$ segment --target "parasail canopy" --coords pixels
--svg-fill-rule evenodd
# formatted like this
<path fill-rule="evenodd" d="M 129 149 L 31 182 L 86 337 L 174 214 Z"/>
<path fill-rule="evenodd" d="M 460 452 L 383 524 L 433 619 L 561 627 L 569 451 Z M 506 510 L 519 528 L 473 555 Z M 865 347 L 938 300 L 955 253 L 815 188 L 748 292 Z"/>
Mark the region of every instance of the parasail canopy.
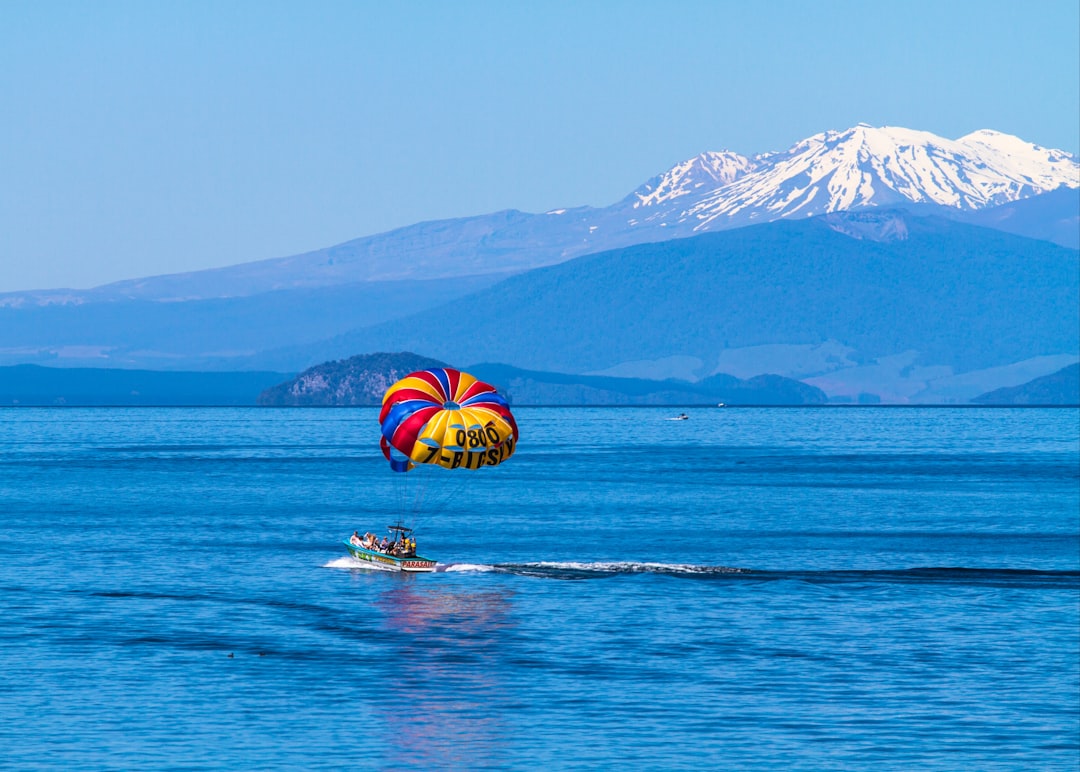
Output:
<path fill-rule="evenodd" d="M 382 450 L 395 471 L 406 472 L 416 464 L 432 464 L 451 469 L 476 469 L 500 464 L 513 454 L 518 437 L 518 428 L 505 398 L 498 394 L 493 386 L 478 380 L 473 376 L 453 368 L 433 368 L 409 374 L 391 386 L 384 395 L 380 417 Z"/>

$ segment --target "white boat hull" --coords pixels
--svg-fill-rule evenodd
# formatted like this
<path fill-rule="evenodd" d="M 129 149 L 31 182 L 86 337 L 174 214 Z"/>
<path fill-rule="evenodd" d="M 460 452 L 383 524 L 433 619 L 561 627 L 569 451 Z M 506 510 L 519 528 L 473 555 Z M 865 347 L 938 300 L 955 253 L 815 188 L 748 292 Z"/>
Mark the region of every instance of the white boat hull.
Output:
<path fill-rule="evenodd" d="M 420 556 L 400 557 L 360 547 L 349 542 L 345 542 L 348 551 L 354 558 L 374 569 L 404 572 L 434 572 L 437 562 Z"/>

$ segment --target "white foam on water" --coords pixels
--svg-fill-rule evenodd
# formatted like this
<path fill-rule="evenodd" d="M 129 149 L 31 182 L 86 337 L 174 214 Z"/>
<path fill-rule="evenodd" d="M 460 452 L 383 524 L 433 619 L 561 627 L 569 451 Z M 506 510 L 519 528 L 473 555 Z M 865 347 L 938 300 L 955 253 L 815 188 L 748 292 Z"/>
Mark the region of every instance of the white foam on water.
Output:
<path fill-rule="evenodd" d="M 496 570 L 495 566 L 479 564 L 457 563 L 452 564 L 440 565 L 436 566 L 436 571 L 445 572 L 490 572 Z"/>
<path fill-rule="evenodd" d="M 350 569 L 360 567 L 360 561 L 350 556 L 343 556 L 330 561 L 323 566 L 325 568 L 335 568 Z"/>
<path fill-rule="evenodd" d="M 395 569 L 385 568 L 379 564 L 371 562 L 359 560 L 350 556 L 344 556 L 332 560 L 322 567 L 329 568 L 353 570 L 359 569 L 363 570 L 382 571 L 393 571 Z"/>
<path fill-rule="evenodd" d="M 437 564 L 435 572 L 473 572 L 477 573 L 498 572 L 519 572 L 540 571 L 553 573 L 568 572 L 603 574 L 648 573 L 673 574 L 707 574 L 744 573 L 746 569 L 731 567 L 688 564 L 674 564 L 653 562 L 617 561 L 609 562 L 540 561 L 524 563 L 499 565 L 463 563 Z M 342 556 L 328 562 L 322 567 L 351 570 L 394 570 L 384 568 L 380 565 L 358 560 L 350 556 Z"/>
<path fill-rule="evenodd" d="M 540 562 L 518 564 L 504 567 L 510 569 L 535 569 L 551 571 L 570 571 L 604 573 L 684 573 L 695 574 L 742 573 L 746 570 L 733 567 L 687 564 L 673 564 L 653 562 L 620 561 L 616 562 L 556 562 L 542 561 Z"/>

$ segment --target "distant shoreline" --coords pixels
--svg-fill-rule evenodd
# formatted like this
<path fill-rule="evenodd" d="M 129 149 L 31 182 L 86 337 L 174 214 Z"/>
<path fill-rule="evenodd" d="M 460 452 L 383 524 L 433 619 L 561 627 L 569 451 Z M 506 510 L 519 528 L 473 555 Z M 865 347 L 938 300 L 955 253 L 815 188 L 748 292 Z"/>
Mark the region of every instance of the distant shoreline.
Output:
<path fill-rule="evenodd" d="M 849 409 L 867 410 L 874 409 L 960 409 L 964 410 L 1001 409 L 1080 409 L 1080 404 L 941 404 L 929 403 L 907 404 L 837 404 L 789 405 L 762 404 L 758 405 L 729 405 L 722 408 L 698 404 L 647 405 L 615 404 L 513 404 L 514 409 L 604 409 L 668 411 L 676 409 L 690 409 L 707 412 L 752 409 L 806 409 L 810 410 Z M 175 409 L 179 410 L 200 409 L 250 409 L 262 411 L 285 410 L 377 410 L 379 405 L 321 405 L 299 406 L 263 406 L 252 404 L 71 404 L 2 404 L 0 410 L 54 409 L 59 410 L 81 409 Z"/>
<path fill-rule="evenodd" d="M 271 371 L 159 371 L 82 368 L 50 368 L 37 365 L 0 366 L 0 407 L 181 407 L 378 407 L 387 385 L 408 372 L 428 366 L 429 360 L 410 353 L 365 355 L 319 365 L 298 375 Z M 901 408 L 924 407 L 1078 407 L 1080 365 L 1074 364 L 1021 385 L 984 393 L 964 402 L 892 402 L 862 394 L 858 399 L 831 397 L 803 382 L 767 374 L 746 380 L 720 374 L 700 382 L 662 381 L 527 371 L 505 365 L 479 365 L 469 368 L 474 375 L 501 388 L 514 407 L 616 408 L 621 407 L 646 407 L 664 410 L 724 410 L 744 407 Z"/>

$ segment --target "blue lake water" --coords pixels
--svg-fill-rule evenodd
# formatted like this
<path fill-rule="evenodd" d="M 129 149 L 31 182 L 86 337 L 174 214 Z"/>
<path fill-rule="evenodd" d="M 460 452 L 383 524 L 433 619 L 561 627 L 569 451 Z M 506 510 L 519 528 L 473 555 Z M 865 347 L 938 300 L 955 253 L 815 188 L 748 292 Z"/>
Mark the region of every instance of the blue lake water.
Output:
<path fill-rule="evenodd" d="M 516 455 L 500 467 L 405 478 L 391 474 L 378 448 L 375 409 L 0 409 L 0 768 L 505 769 L 748 769 L 1077 769 L 1080 758 L 1080 412 L 1074 409 L 817 408 L 693 410 L 689 421 L 673 422 L 665 409 L 515 409 L 522 434 Z M 359 570 L 340 544 L 354 529 L 382 531 L 402 513 L 416 527 L 420 553 L 440 561 L 438 573 L 411 576 Z"/>

